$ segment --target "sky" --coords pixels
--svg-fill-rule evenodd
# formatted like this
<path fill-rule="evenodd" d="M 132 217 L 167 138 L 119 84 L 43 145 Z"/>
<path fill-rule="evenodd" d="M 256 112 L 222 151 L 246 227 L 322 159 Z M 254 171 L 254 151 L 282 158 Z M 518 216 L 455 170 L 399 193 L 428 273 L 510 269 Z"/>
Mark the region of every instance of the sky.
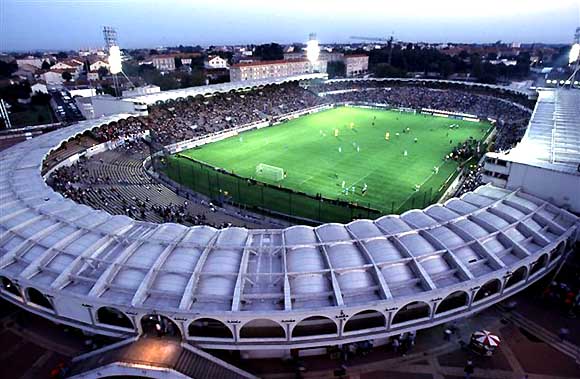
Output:
<path fill-rule="evenodd" d="M 274 42 L 282 43 L 305 42 L 310 32 L 316 32 L 320 43 L 350 42 L 349 36 L 389 37 L 392 33 L 396 39 L 405 41 L 486 43 L 495 41 L 516 42 L 570 43 L 576 27 L 580 26 L 580 0 L 315 0 L 216 0 L 210 1 L 178 0 L 0 0 L 0 51 L 59 50 L 99 47 L 103 45 L 102 28 L 105 24 L 118 30 L 120 46 L 124 48 L 152 47 L 184 45 L 217 45 Z"/>

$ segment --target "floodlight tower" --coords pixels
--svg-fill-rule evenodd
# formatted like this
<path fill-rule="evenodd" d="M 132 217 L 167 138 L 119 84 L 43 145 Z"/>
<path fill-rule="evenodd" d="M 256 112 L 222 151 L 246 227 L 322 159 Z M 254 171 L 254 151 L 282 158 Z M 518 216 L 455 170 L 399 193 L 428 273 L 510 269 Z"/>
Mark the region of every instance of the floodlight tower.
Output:
<path fill-rule="evenodd" d="M 569 55 L 569 65 L 573 66 L 573 72 L 571 76 L 568 80 L 571 88 L 575 86 L 579 87 L 576 82 L 576 75 L 578 74 L 580 67 L 580 27 L 578 27 L 575 32 L 574 41 L 571 47 Z"/>
<path fill-rule="evenodd" d="M 106 47 L 109 55 L 108 59 L 109 63 L 109 70 L 113 77 L 113 82 L 116 96 L 120 98 L 119 83 L 120 83 L 118 75 L 120 73 L 126 78 L 132 86 L 132 83 L 125 73 L 122 70 L 122 57 L 119 45 L 117 39 L 117 31 L 113 27 L 107 26 L 103 26 L 103 34 L 105 42 Z"/>
<path fill-rule="evenodd" d="M 311 65 L 313 69 L 319 69 L 319 63 L 320 47 L 315 33 L 310 33 L 306 48 L 307 58 Z"/>

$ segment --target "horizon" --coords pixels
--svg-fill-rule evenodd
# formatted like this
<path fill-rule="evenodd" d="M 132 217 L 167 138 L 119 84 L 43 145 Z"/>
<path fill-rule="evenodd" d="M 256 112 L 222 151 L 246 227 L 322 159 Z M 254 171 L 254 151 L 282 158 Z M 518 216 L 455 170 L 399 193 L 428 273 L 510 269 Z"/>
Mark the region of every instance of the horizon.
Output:
<path fill-rule="evenodd" d="M 4 37 L 0 42 L 0 52 L 68 51 L 103 47 L 102 26 L 113 26 L 118 32 L 119 45 L 126 49 L 139 49 L 180 46 L 232 46 L 275 42 L 283 45 L 306 42 L 309 33 L 314 32 L 322 45 L 361 43 L 350 39 L 351 34 L 385 38 L 394 35 L 395 40 L 416 43 L 488 44 L 496 41 L 521 43 L 566 44 L 572 42 L 574 30 L 580 23 L 580 0 L 560 0 L 555 4 L 548 4 L 540 0 L 514 0 L 507 3 L 502 0 L 489 0 L 484 4 L 465 4 L 458 0 L 443 0 L 433 4 L 424 0 L 408 0 L 404 8 L 385 5 L 368 0 L 360 0 L 355 7 L 344 6 L 348 2 L 324 0 L 311 5 L 305 0 L 295 0 L 291 3 L 272 4 L 264 0 L 249 0 L 240 5 L 230 0 L 209 4 L 192 4 L 183 0 L 168 0 L 161 7 L 151 0 L 139 1 L 134 0 L 113 1 L 109 0 L 56 0 L 48 3 L 41 0 L 5 0 L 0 5 L 0 31 Z"/>

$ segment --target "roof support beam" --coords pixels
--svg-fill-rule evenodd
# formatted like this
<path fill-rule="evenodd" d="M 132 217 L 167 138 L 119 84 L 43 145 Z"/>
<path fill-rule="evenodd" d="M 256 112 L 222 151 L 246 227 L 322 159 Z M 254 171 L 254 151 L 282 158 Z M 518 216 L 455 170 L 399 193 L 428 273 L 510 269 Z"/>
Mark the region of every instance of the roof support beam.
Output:
<path fill-rule="evenodd" d="M 96 297 L 100 297 L 103 292 L 114 278 L 121 268 L 122 266 L 130 257 L 144 242 L 141 240 L 132 243 L 120 253 L 99 278 L 95 283 L 89 292 L 88 296 Z"/>
<path fill-rule="evenodd" d="M 186 229 L 178 239 L 178 240 L 166 246 L 166 247 L 163 251 L 157 258 L 149 270 L 139 286 L 136 291 L 131 301 L 131 305 L 135 307 L 142 304 L 147 298 L 148 292 L 155 280 L 159 272 L 159 268 L 164 264 L 167 259 L 179 243 L 187 234 L 188 230 Z"/>
<path fill-rule="evenodd" d="M 143 238 L 132 243 L 118 255 L 96 282 L 90 291 L 88 296 L 100 297 L 102 293 L 114 278 L 120 270 L 122 266 L 131 256 L 147 239 L 157 229 L 151 229 L 141 237 Z"/>
<path fill-rule="evenodd" d="M 26 239 L 18 246 L 13 250 L 7 253 L 0 258 L 0 268 L 4 268 L 25 253 L 36 244 L 36 242 L 60 227 L 62 225 L 59 223 L 55 223 L 48 227 L 39 231 Z M 38 219 L 39 217 L 34 218 Z M 25 224 L 29 224 L 28 222 Z"/>
<path fill-rule="evenodd" d="M 189 309 L 193 300 L 193 294 L 196 286 L 199 279 L 200 270 L 204 265 L 210 252 L 212 251 L 214 247 L 220 233 L 218 230 L 205 248 L 196 264 L 184 291 L 180 302 L 179 309 Z"/>
<path fill-rule="evenodd" d="M 329 269 L 330 267 L 331 281 L 333 290 L 336 303 L 336 305 L 340 306 L 344 305 L 344 301 L 342 295 L 338 281 L 329 257 L 325 247 L 315 228 L 313 231 L 319 244 L 320 252 L 321 250 Z"/>
<path fill-rule="evenodd" d="M 485 257 L 495 269 L 498 269 L 507 267 L 502 260 L 497 257 L 494 253 L 490 251 L 470 233 L 457 225 L 453 223 L 450 223 L 446 226 L 465 240 L 476 241 L 474 246 L 478 246 L 477 247 L 478 252 L 485 256 Z"/>
<path fill-rule="evenodd" d="M 447 250 L 447 254 L 451 259 L 453 265 L 457 269 L 462 273 L 463 279 L 470 280 L 476 278 L 473 274 L 453 252 L 451 248 L 450 248 L 443 242 L 426 230 L 421 232 L 421 235 L 431 243 L 435 245 L 440 249 Z"/>
<path fill-rule="evenodd" d="M 372 262 L 374 275 L 379 285 L 384 298 L 385 299 L 392 299 L 393 297 L 392 293 L 389 288 L 376 262 L 364 244 L 359 239 L 351 229 L 346 224 L 345 228 L 349 233 L 356 241 L 356 245 L 363 253 L 366 257 L 368 261 Z"/>
<path fill-rule="evenodd" d="M 247 268 L 249 257 L 251 250 L 251 245 L 253 238 L 256 235 L 252 234 L 246 240 L 246 244 L 243 251 L 235 286 L 234 291 L 231 310 L 234 311 L 239 311 L 240 309 L 241 297 L 245 282 L 244 278 Z M 262 252 L 262 241 L 263 233 L 260 237 L 260 247 L 259 251 Z"/>
<path fill-rule="evenodd" d="M 284 233 L 281 233 L 282 245 L 283 245 L 282 250 L 282 257 L 283 263 L 282 261 L 284 272 L 284 281 L 283 285 L 284 299 L 284 310 L 288 311 L 292 309 L 291 292 L 287 266 L 287 254 L 285 237 Z"/>
<path fill-rule="evenodd" d="M 412 259 L 410 262 L 414 272 L 418 275 L 421 281 L 428 289 L 432 290 L 437 289 L 437 287 L 427 272 L 416 259 L 414 256 L 398 238 L 394 237 L 392 240 L 394 244 L 402 253 Z"/>
<path fill-rule="evenodd" d="M 70 281 L 70 277 L 73 276 L 82 271 L 82 268 L 87 266 L 82 264 L 85 260 L 99 255 L 102 251 L 106 249 L 115 241 L 111 236 L 105 235 L 90 246 L 80 255 L 75 258 L 60 274 L 51 284 L 51 288 L 56 289 L 61 289 Z"/>
<path fill-rule="evenodd" d="M 87 231 L 83 229 L 79 229 L 64 238 L 36 258 L 21 272 L 19 276 L 24 279 L 26 279 L 30 277 L 42 269 L 42 266 L 52 259 L 59 253 L 61 249 L 67 246 L 75 240 L 83 235 L 87 233 Z"/>

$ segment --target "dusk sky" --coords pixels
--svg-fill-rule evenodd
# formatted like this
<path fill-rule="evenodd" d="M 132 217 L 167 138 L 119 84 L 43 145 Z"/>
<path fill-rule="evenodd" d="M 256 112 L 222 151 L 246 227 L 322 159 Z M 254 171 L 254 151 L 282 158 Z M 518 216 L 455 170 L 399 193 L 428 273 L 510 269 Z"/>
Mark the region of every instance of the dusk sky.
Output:
<path fill-rule="evenodd" d="M 419 0 L 389 1 L 357 0 L 353 1 L 307 0 L 276 1 L 258 0 L 194 1 L 172 0 L 0 0 L 0 51 L 47 49 L 73 49 L 103 46 L 102 25 L 117 27 L 121 47 L 127 48 L 184 45 L 210 45 L 276 42 L 283 43 L 304 42 L 310 32 L 316 32 L 321 43 L 348 42 L 351 35 L 386 37 L 394 32 L 395 38 L 407 41 L 448 42 L 493 42 L 498 40 L 524 42 L 570 43 L 575 29 L 580 23 L 580 0 L 488 0 L 480 1 L 458 0 Z"/>

